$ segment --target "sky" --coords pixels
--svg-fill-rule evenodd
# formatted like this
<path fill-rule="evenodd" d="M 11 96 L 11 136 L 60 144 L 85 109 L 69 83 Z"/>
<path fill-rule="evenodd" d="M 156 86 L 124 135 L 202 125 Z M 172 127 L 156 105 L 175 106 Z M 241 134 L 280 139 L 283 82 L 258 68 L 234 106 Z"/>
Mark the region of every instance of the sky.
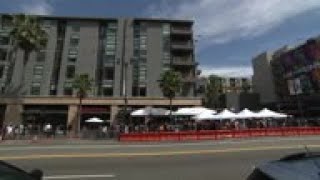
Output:
<path fill-rule="evenodd" d="M 248 76 L 252 75 L 252 70 L 251 61 L 253 57 L 267 50 L 274 50 L 286 45 L 292 45 L 300 43 L 310 38 L 320 35 L 320 0 L 208 0 L 0 0 L 0 13 L 23 13 L 44 15 L 73 16 L 125 17 L 133 16 L 136 17 L 156 17 L 182 19 L 191 19 L 195 21 L 194 28 L 194 34 L 196 41 L 196 57 L 203 75 L 216 74 L 226 76 Z"/>

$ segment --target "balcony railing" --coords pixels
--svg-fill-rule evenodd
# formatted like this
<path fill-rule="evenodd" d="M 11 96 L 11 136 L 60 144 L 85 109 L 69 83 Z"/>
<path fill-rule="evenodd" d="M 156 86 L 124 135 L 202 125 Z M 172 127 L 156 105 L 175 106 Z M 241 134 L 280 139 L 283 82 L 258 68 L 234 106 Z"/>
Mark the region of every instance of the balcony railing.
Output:
<path fill-rule="evenodd" d="M 177 50 L 191 50 L 193 49 L 193 45 L 190 41 L 188 42 L 177 42 L 173 41 L 171 45 L 171 48 Z"/>
<path fill-rule="evenodd" d="M 172 27 L 171 32 L 172 34 L 181 35 L 191 35 L 192 33 L 192 29 L 188 27 Z"/>
<path fill-rule="evenodd" d="M 192 58 L 190 57 L 173 57 L 172 62 L 173 65 L 179 65 L 192 66 L 196 65 L 196 62 L 192 61 Z"/>

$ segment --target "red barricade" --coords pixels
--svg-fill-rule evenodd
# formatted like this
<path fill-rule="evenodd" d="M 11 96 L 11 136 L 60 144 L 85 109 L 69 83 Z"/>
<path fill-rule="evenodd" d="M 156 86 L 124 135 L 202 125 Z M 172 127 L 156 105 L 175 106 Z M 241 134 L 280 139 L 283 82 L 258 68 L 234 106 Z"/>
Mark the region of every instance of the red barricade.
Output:
<path fill-rule="evenodd" d="M 121 134 L 119 138 L 120 141 L 176 141 L 211 140 L 218 140 L 232 138 L 243 138 L 273 136 L 290 136 L 313 135 L 320 135 L 320 127 L 286 127 L 284 128 L 269 128 L 257 129 L 235 130 L 221 130 L 199 131 L 193 131 L 171 132 L 157 132 L 139 133 Z"/>

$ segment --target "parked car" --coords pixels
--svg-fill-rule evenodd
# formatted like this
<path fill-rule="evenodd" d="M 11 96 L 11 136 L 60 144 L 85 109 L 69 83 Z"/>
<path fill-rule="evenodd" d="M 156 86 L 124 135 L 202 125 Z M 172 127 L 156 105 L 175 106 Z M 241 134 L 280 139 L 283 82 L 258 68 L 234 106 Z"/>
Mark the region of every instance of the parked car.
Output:
<path fill-rule="evenodd" d="M 43 176 L 43 172 L 42 171 L 37 169 L 33 170 L 29 173 L 15 166 L 9 164 L 3 161 L 0 161 L 0 180 L 41 180 Z"/>
<path fill-rule="evenodd" d="M 320 153 L 315 154 L 305 153 L 292 154 L 294 155 L 287 156 L 279 160 L 270 162 L 256 167 L 246 180 L 320 180 Z"/>

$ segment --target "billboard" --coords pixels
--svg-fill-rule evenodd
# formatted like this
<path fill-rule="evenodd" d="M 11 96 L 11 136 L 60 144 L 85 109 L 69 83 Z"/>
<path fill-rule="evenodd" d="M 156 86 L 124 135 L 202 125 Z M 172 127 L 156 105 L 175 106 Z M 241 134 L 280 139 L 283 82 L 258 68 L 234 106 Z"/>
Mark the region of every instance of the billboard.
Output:
<path fill-rule="evenodd" d="M 288 88 L 290 95 L 294 95 L 301 94 L 318 92 L 320 89 L 320 42 L 313 40 L 311 40 L 300 46 L 281 55 L 279 59 L 281 65 L 283 70 L 283 76 L 286 80 Z"/>

